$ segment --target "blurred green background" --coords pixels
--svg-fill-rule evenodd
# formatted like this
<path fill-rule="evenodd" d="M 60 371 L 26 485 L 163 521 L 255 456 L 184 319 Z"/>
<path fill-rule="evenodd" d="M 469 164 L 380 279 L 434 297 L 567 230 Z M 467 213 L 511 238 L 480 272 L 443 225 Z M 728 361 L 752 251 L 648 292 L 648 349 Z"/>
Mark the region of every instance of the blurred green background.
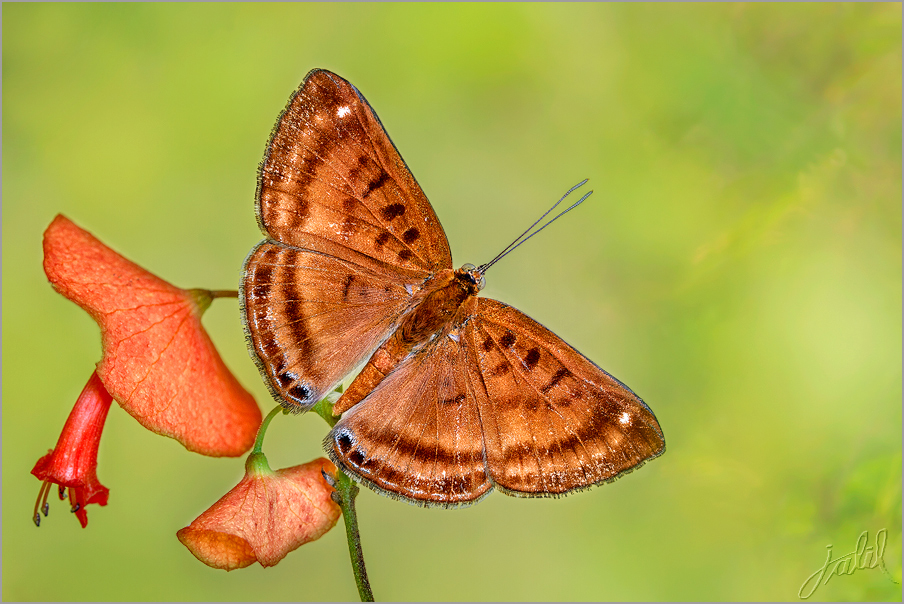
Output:
<path fill-rule="evenodd" d="M 91 506 L 85 531 L 57 500 L 39 530 L 29 520 L 40 483 L 28 472 L 51 446 L 100 354 L 98 328 L 84 312 L 52 291 L 41 269 L 41 236 L 54 215 L 61 212 L 131 259 L 182 287 L 236 288 L 244 256 L 260 238 L 252 210 L 256 169 L 275 118 L 308 69 L 327 67 L 353 82 L 371 102 L 436 209 L 450 240 L 456 263 L 487 261 L 573 184 L 586 176 L 595 192 L 588 203 L 495 267 L 484 293 L 525 310 L 638 392 L 657 414 L 668 440 L 667 454 L 617 483 L 559 500 L 520 500 L 495 493 L 476 507 L 454 511 L 419 509 L 363 490 L 358 502 L 364 550 L 375 595 L 390 600 L 517 600 L 796 599 L 802 582 L 823 564 L 828 544 L 837 556 L 851 552 L 861 531 L 889 530 L 885 561 L 894 580 L 901 581 L 902 215 L 902 24 L 900 4 L 712 5 L 231 5 L 3 4 L 3 483 L 2 597 L 6 600 L 353 600 L 357 598 L 341 528 L 298 550 L 272 569 L 253 567 L 228 574 L 197 563 L 174 535 L 240 479 L 243 462 L 190 455 L 174 441 L 152 435 L 114 405 L 100 449 L 99 479 L 112 490 L 108 507 Z M 226 361 L 266 411 L 273 405 L 246 352 L 235 301 L 214 303 L 204 321 Z M 278 419 L 268 434 L 266 451 L 274 468 L 318 457 L 326 425 L 315 416 Z M 901 589 L 877 568 L 831 579 L 813 599 L 901 599 Z"/>

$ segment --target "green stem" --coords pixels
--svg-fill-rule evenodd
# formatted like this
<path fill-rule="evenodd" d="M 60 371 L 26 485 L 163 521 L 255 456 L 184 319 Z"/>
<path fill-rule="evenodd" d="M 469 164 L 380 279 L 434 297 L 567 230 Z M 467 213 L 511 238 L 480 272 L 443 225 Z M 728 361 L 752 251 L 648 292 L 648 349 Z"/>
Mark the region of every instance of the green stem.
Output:
<path fill-rule="evenodd" d="M 355 499 L 360 489 L 342 470 L 337 470 L 336 479 L 336 488 L 345 524 L 351 562 L 361 602 L 373 602 L 374 598 L 367 576 L 361 544 L 355 507 Z"/>
<path fill-rule="evenodd" d="M 355 506 L 355 499 L 360 489 L 342 470 L 337 470 L 334 487 L 335 488 L 334 499 L 340 506 L 345 524 L 347 539 L 352 567 L 361 602 L 373 602 L 374 598 L 368 579 L 362 550 Z M 334 416 L 332 412 L 333 404 L 325 397 L 311 409 L 332 427 L 339 421 L 339 417 Z M 343 389 L 341 385 L 335 391 L 341 393 Z"/>
<path fill-rule="evenodd" d="M 331 428 L 338 422 L 340 418 L 336 416 L 334 416 L 332 412 L 333 405 L 326 397 L 315 404 L 315 405 L 311 410 L 313 411 L 328 423 Z M 343 390 L 343 386 L 339 385 L 333 392 L 341 393 Z"/>
<path fill-rule="evenodd" d="M 259 428 L 252 453 L 261 453 L 264 436 L 269 425 L 273 418 L 279 413 L 283 411 L 283 408 L 278 404 L 263 420 Z"/>
<path fill-rule="evenodd" d="M 332 405 L 324 398 L 316 404 L 311 410 L 313 411 L 328 423 L 331 428 L 337 423 L 340 418 L 332 415 Z"/>

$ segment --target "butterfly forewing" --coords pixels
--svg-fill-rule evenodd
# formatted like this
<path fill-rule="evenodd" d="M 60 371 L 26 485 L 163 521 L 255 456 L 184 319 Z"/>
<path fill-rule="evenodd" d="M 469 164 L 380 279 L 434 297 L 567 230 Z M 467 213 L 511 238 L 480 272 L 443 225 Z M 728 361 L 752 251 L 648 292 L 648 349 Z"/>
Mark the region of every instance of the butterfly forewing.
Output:
<path fill-rule="evenodd" d="M 349 82 L 327 71 L 313 70 L 291 99 L 276 125 L 259 172 L 258 195 L 258 215 L 261 226 L 272 238 L 291 245 L 318 248 L 317 239 L 334 242 L 395 266 L 429 272 L 451 267 L 451 257 L 447 240 L 434 211 L 367 102 Z"/>
<path fill-rule="evenodd" d="M 507 492 L 525 495 L 555 495 L 613 479 L 664 452 L 664 443 L 659 425 L 650 409 L 631 391 L 544 327 L 519 311 L 495 300 L 480 298 L 477 313 L 467 324 L 467 341 L 475 355 L 469 370 L 476 389 L 485 392 L 478 399 L 486 452 L 487 469 L 494 483 Z"/>
<path fill-rule="evenodd" d="M 483 445 L 477 401 L 468 379 L 469 356 L 457 332 L 441 335 L 424 350 L 409 356 L 381 382 L 380 386 L 343 416 L 325 441 L 325 448 L 332 459 L 340 466 L 379 491 L 423 505 L 453 505 L 475 501 L 490 491 L 492 486 L 486 475 L 483 457 Z"/>

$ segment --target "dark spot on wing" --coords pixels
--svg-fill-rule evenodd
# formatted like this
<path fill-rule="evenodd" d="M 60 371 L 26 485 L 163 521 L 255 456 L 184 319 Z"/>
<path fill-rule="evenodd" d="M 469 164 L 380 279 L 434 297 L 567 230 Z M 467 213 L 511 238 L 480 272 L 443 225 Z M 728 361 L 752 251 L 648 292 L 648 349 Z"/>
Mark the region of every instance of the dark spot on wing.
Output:
<path fill-rule="evenodd" d="M 375 239 L 375 242 L 378 248 L 379 248 L 386 244 L 391 237 L 388 232 L 385 231 L 379 234 Z"/>
<path fill-rule="evenodd" d="M 381 210 L 381 213 L 384 219 L 388 221 L 394 220 L 405 213 L 405 206 L 400 203 L 394 203 L 383 207 Z"/>
<path fill-rule="evenodd" d="M 399 256 L 400 260 L 405 261 L 410 260 L 413 256 L 412 252 L 407 249 L 402 249 L 398 254 L 398 258 Z"/>
<path fill-rule="evenodd" d="M 374 190 L 382 186 L 389 178 L 388 174 L 381 169 L 379 176 L 369 182 L 362 196 L 366 198 Z M 395 205 L 401 205 L 399 204 L 392 204 Z M 385 213 L 386 208 L 384 208 Z"/>
<path fill-rule="evenodd" d="M 417 240 L 420 236 L 419 230 L 416 228 L 410 228 L 403 233 L 402 237 L 403 241 L 407 244 L 411 244 Z"/>
<path fill-rule="evenodd" d="M 300 384 L 296 384 L 287 391 L 291 397 L 301 402 L 308 402 L 308 398 L 310 397 L 311 393 L 310 389 L 304 385 Z"/>
<path fill-rule="evenodd" d="M 351 451 L 347 456 L 350 462 L 356 466 L 361 466 L 366 459 L 359 449 L 354 449 L 356 450 Z"/>
<path fill-rule="evenodd" d="M 347 432 L 341 432 L 336 440 L 337 446 L 339 451 L 342 455 L 346 455 L 351 448 L 353 444 L 351 438 Z"/>
<path fill-rule="evenodd" d="M 282 389 L 286 389 L 298 379 L 297 375 L 293 373 L 284 371 L 279 367 L 279 371 L 276 376 L 276 380 L 279 385 Z"/>
<path fill-rule="evenodd" d="M 539 361 L 541 356 L 539 351 L 536 347 L 529 350 L 524 360 L 524 362 L 528 370 L 533 370 L 533 369 Z"/>
<path fill-rule="evenodd" d="M 494 343 L 491 337 L 488 336 L 484 341 L 482 344 L 482 348 L 485 352 L 489 352 L 492 348 Z"/>
<path fill-rule="evenodd" d="M 513 346 L 516 340 L 515 334 L 511 331 L 507 331 L 501 339 L 500 343 L 504 348 L 509 349 Z"/>

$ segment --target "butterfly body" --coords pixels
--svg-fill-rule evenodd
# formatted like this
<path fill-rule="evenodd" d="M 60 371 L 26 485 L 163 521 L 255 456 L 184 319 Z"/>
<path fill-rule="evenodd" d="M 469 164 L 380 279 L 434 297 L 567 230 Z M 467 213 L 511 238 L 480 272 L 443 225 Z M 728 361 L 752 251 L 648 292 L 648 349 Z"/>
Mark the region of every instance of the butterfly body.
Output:
<path fill-rule="evenodd" d="M 259 171 L 258 220 L 268 238 L 253 249 L 245 264 L 241 300 L 250 350 L 275 398 L 290 409 L 308 410 L 354 368 L 367 362 L 333 409 L 343 416 L 323 442 L 327 453 L 339 467 L 376 491 L 417 504 L 447 506 L 474 503 L 495 488 L 512 495 L 556 496 L 612 480 L 665 452 L 662 431 L 650 408 L 628 388 L 527 315 L 500 302 L 478 295 L 484 284 L 483 272 L 470 264 L 453 271 L 448 243 L 435 213 L 368 103 L 353 85 L 328 71 L 311 71 L 278 120 Z"/>

